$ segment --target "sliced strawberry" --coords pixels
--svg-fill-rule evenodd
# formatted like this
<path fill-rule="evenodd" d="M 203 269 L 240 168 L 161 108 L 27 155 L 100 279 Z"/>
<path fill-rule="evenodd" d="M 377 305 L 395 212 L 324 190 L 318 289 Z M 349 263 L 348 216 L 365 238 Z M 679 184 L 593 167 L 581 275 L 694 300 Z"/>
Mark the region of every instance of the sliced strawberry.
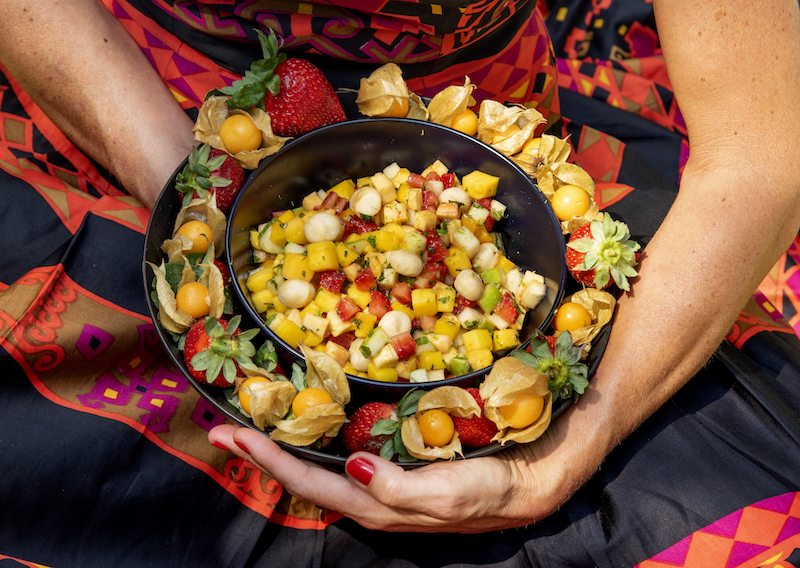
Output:
<path fill-rule="evenodd" d="M 465 389 L 476 401 L 481 409 L 481 415 L 467 418 L 452 416 L 455 429 L 459 436 L 459 439 L 464 446 L 475 448 L 483 447 L 491 443 L 498 430 L 495 424 L 483 414 L 484 402 L 480 396 L 478 388 L 470 387 Z"/>
<path fill-rule="evenodd" d="M 355 315 L 361 311 L 359 307 L 350 296 L 343 296 L 337 304 L 336 309 L 339 316 L 344 322 L 349 321 L 355 317 Z"/>
<path fill-rule="evenodd" d="M 510 324 L 512 324 L 516 322 L 519 316 L 520 312 L 516 302 L 509 291 L 504 292 L 501 300 L 494 309 L 493 313 L 500 316 Z"/>
<path fill-rule="evenodd" d="M 430 171 L 425 177 L 426 181 L 441 181 L 441 176 L 435 171 Z"/>
<path fill-rule="evenodd" d="M 315 206 L 315 210 L 329 210 L 334 209 L 339 198 L 339 196 L 335 191 L 330 191 L 323 200 L 321 204 L 316 207 Z"/>
<path fill-rule="evenodd" d="M 415 277 L 411 285 L 413 289 L 432 288 L 437 281 L 436 275 L 433 271 L 423 270 L 419 275 Z"/>
<path fill-rule="evenodd" d="M 329 336 L 328 340 L 341 346 L 345 348 L 345 349 L 349 349 L 351 345 L 355 339 L 355 334 L 352 332 L 346 332 L 336 336 Z"/>
<path fill-rule="evenodd" d="M 456 175 L 453 173 L 446 173 L 440 177 L 443 184 L 445 190 L 456 185 L 457 181 Z"/>
<path fill-rule="evenodd" d="M 489 211 L 490 213 L 484 222 L 484 226 L 488 232 L 491 232 L 495 221 L 494 217 L 491 214 L 491 198 L 483 198 L 485 199 L 476 200 L 476 204 L 477 203 Z"/>
<path fill-rule="evenodd" d="M 324 271 L 320 273 L 320 277 L 319 286 L 333 293 L 337 294 L 341 292 L 343 284 L 346 278 L 345 274 L 340 271 L 328 270 L 330 271 Z"/>
<path fill-rule="evenodd" d="M 473 308 L 477 305 L 477 301 L 471 301 L 460 295 L 457 295 L 456 297 L 454 309 L 453 314 L 457 315 L 466 308 Z"/>
<path fill-rule="evenodd" d="M 442 262 L 431 261 L 429 260 L 424 266 L 424 271 L 433 273 L 436 280 L 439 281 L 444 281 L 448 273 L 446 265 Z"/>
<path fill-rule="evenodd" d="M 406 282 L 398 282 L 391 290 L 391 294 L 393 299 L 403 304 L 410 306 L 412 303 L 412 287 Z"/>
<path fill-rule="evenodd" d="M 427 257 L 429 261 L 438 262 L 443 260 L 448 257 L 449 253 L 447 248 L 435 229 L 429 229 L 424 232 L 426 239 L 426 247 Z"/>
<path fill-rule="evenodd" d="M 357 215 L 353 215 L 346 221 L 343 237 L 344 238 L 351 234 L 362 234 L 366 232 L 371 232 L 377 230 L 377 224 L 372 221 L 366 221 Z"/>
<path fill-rule="evenodd" d="M 371 291 L 371 300 L 368 309 L 369 313 L 375 316 L 380 320 L 387 312 L 391 310 L 391 306 L 385 295 L 378 291 Z"/>
<path fill-rule="evenodd" d="M 403 360 L 414 355 L 416 352 L 416 342 L 410 332 L 407 332 L 393 336 L 391 340 L 394 348 L 397 353 L 399 359 Z"/>
<path fill-rule="evenodd" d="M 631 239 L 627 224 L 613 220 L 606 212 L 602 221 L 596 220 L 574 231 L 568 240 L 565 259 L 567 267 L 574 279 L 585 285 L 601 289 L 608 287 L 612 281 L 620 288 L 627 291 L 631 289 L 627 278 L 636 277 L 637 273 L 634 267 L 637 262 L 636 253 L 641 246 Z"/>
<path fill-rule="evenodd" d="M 405 183 L 411 187 L 418 188 L 423 188 L 426 182 L 426 178 L 419 174 L 415 173 L 410 173 Z"/>
<path fill-rule="evenodd" d="M 423 210 L 427 210 L 435 213 L 438 205 L 438 197 L 433 191 L 427 190 L 423 190 L 423 195 L 422 193 L 423 200 L 422 204 Z"/>
<path fill-rule="evenodd" d="M 377 282 L 371 269 L 367 268 L 357 274 L 354 279 L 354 284 L 360 291 L 369 291 L 377 288 Z"/>

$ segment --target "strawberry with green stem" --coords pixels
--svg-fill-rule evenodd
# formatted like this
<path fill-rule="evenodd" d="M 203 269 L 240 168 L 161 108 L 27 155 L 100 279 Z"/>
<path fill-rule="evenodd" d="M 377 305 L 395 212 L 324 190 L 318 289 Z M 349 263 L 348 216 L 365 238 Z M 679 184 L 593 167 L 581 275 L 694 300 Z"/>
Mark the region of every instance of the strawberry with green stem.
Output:
<path fill-rule="evenodd" d="M 636 276 L 636 253 L 640 248 L 639 244 L 631 240 L 627 225 L 619 221 L 613 220 L 608 213 L 604 213 L 602 220 L 595 220 L 573 232 L 567 244 L 567 250 L 565 258 L 567 267 L 571 274 L 579 283 L 599 289 L 607 288 L 613 282 L 623 290 L 630 290 L 628 279 Z"/>
<path fill-rule="evenodd" d="M 245 180 L 245 173 L 241 164 L 227 153 L 204 144 L 198 147 L 194 147 L 190 153 L 187 163 L 176 177 L 176 188 L 183 196 L 182 206 L 186 206 L 195 198 L 205 198 L 209 192 L 215 194 L 218 209 L 223 212 L 229 211 Z"/>
<path fill-rule="evenodd" d="M 519 359 L 526 365 L 534 368 L 537 372 L 547 375 L 549 389 L 552 393 L 554 400 L 576 398 L 583 393 L 588 385 L 588 366 L 581 362 L 582 351 L 581 347 L 574 345 L 571 335 L 568 331 L 561 332 L 554 342 L 537 331 L 530 344 L 530 352 L 522 350 L 515 350 L 511 354 Z"/>
<path fill-rule="evenodd" d="M 397 455 L 401 461 L 413 461 L 414 459 L 407 451 L 401 437 L 401 426 L 404 420 L 416 412 L 418 402 L 425 391 L 414 389 L 404 395 L 398 403 L 376 402 L 369 402 L 359 407 L 348 419 L 342 429 L 342 439 L 345 446 L 350 452 L 365 451 L 390 460 Z"/>
<path fill-rule="evenodd" d="M 257 370 L 252 358 L 257 352 L 251 341 L 258 333 L 257 329 L 242 331 L 238 329 L 242 317 L 237 315 L 228 321 L 212 317 L 196 321 L 186 334 L 183 347 L 185 364 L 192 376 L 213 386 L 226 387 L 233 386 L 237 377 L 241 375 L 242 369 Z"/>
<path fill-rule="evenodd" d="M 293 137 L 326 125 L 346 120 L 346 116 L 333 88 L 320 69 L 307 60 L 299 58 L 289 58 L 282 52 L 276 35 L 271 31 L 267 34 L 257 31 L 264 58 L 252 63 L 250 68 L 241 79 L 226 87 L 210 91 L 208 95 L 227 95 L 229 108 L 247 109 L 258 106 L 269 115 L 273 132 L 279 136 Z"/>

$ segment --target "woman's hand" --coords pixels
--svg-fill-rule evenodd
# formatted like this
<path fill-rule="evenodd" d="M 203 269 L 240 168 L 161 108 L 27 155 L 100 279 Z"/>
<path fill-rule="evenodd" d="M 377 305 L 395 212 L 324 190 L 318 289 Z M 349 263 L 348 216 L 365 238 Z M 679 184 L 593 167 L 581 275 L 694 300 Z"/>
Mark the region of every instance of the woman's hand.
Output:
<path fill-rule="evenodd" d="M 565 414 L 538 440 L 531 444 L 512 446 L 492 456 L 428 464 L 423 467 L 405 470 L 396 464 L 368 453 L 360 452 L 348 457 L 345 475 L 340 475 L 318 465 L 302 461 L 259 432 L 229 425 L 215 427 L 209 434 L 209 441 L 228 448 L 270 474 L 292 495 L 343 514 L 370 529 L 410 532 L 483 532 L 531 524 L 555 511 L 596 469 L 602 456 L 589 451 L 596 461 L 572 461 L 566 456 L 569 445 L 562 444 L 563 430 L 570 420 Z"/>

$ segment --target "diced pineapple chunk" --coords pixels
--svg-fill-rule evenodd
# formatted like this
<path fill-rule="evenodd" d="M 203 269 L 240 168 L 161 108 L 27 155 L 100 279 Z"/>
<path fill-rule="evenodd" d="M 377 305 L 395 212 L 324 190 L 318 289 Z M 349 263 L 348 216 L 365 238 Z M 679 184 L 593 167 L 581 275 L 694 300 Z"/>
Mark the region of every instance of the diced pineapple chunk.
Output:
<path fill-rule="evenodd" d="M 377 355 L 372 357 L 372 364 L 379 370 L 388 367 L 394 367 L 399 360 L 399 356 L 391 343 L 386 343 L 380 350 Z"/>
<path fill-rule="evenodd" d="M 520 343 L 518 331 L 514 329 L 506 329 L 502 330 L 497 330 L 493 332 L 493 350 L 496 351 L 513 348 L 519 346 Z"/>
<path fill-rule="evenodd" d="M 412 307 L 416 318 L 435 315 L 438 313 L 437 306 L 437 300 L 436 291 L 431 288 L 412 289 Z"/>
<path fill-rule="evenodd" d="M 464 344 L 468 352 L 483 349 L 487 349 L 491 350 L 493 346 L 493 341 L 491 333 L 487 330 L 483 329 L 475 329 L 464 333 L 463 336 Z"/>
<path fill-rule="evenodd" d="M 274 272 L 271 265 L 270 267 L 265 265 L 250 273 L 247 278 L 245 285 L 249 291 L 256 292 L 265 289 L 267 286 L 267 282 L 274 277 Z"/>
<path fill-rule="evenodd" d="M 332 187 L 328 192 L 333 192 L 342 197 L 348 199 L 352 196 L 355 190 L 355 184 L 352 179 L 345 179 Z"/>
<path fill-rule="evenodd" d="M 330 321 L 324 317 L 322 317 L 313 313 L 306 313 L 302 319 L 302 325 L 308 330 L 323 338 L 326 336 L 328 329 L 330 325 Z"/>
<path fill-rule="evenodd" d="M 405 198 L 405 203 L 408 208 L 414 211 L 421 211 L 423 203 L 423 199 L 422 188 L 413 187 L 408 189 Z"/>

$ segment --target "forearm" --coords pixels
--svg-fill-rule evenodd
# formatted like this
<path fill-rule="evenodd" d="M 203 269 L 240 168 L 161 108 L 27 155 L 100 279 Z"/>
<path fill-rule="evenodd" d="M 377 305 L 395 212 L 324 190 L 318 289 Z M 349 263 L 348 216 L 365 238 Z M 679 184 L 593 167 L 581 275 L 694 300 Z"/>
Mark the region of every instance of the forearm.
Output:
<path fill-rule="evenodd" d="M 25 0 L 0 0 L 0 15 L 4 23 L 0 41 L 0 58 L 31 97 L 57 126 L 80 148 L 115 175 L 124 187 L 148 207 L 152 207 L 163 185 L 190 150 L 193 139 L 191 122 L 133 40 L 118 21 L 97 0 L 71 0 L 55 4 Z"/>
<path fill-rule="evenodd" d="M 800 223 L 800 153 L 797 142 L 800 131 L 800 29 L 797 2 L 746 3 L 702 0 L 698 2 L 663 0 L 655 5 L 659 29 L 676 95 L 689 130 L 691 152 L 675 204 L 642 255 L 639 273 L 630 293 L 620 299 L 610 339 L 601 363 L 586 393 L 553 425 L 541 448 L 532 448 L 537 460 L 570 465 L 559 482 L 565 495 L 571 493 L 595 471 L 607 454 L 682 387 L 711 357 L 755 289 L 795 237 Z M 719 29 L 707 26 L 716 13 Z"/>

